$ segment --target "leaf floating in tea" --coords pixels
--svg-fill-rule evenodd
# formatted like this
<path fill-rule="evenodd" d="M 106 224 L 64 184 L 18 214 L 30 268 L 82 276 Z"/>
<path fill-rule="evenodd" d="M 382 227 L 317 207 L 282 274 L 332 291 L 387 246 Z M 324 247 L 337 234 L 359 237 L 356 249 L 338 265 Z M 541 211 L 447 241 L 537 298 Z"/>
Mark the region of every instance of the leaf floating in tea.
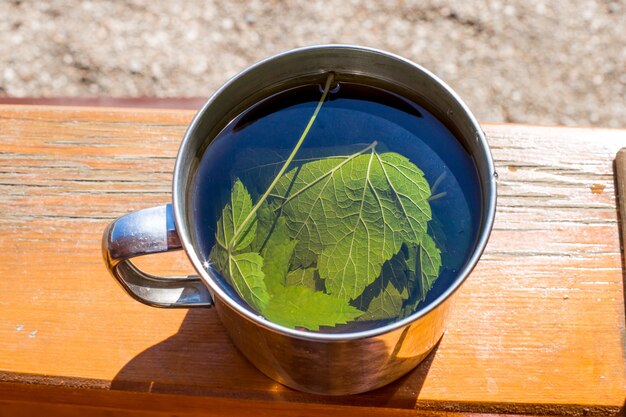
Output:
<path fill-rule="evenodd" d="M 262 310 L 266 305 L 269 299 L 269 296 L 264 282 L 263 259 L 259 254 L 250 252 L 232 255 L 228 259 L 228 273 L 235 287 L 244 300 Z"/>
<path fill-rule="evenodd" d="M 430 188 L 421 171 L 405 157 L 395 153 L 377 154 L 374 143 L 362 151 L 345 158 L 327 158 L 307 163 L 286 173 L 277 183 L 273 197 L 281 199 L 281 212 L 286 218 L 291 237 L 298 241 L 295 250 L 295 264 L 306 268 L 317 260 L 320 275 L 329 294 L 348 301 L 357 298 L 381 273 L 382 265 L 399 251 L 404 242 L 418 243 L 427 230 L 427 224 L 431 217 L 430 205 L 427 200 L 430 195 Z"/>
<path fill-rule="evenodd" d="M 374 281 L 356 301 L 356 305 L 362 310 L 367 312 L 358 320 L 376 320 L 397 318 L 402 309 L 404 301 L 409 298 L 408 291 L 406 287 L 408 281 L 406 264 L 401 251 L 390 260 L 384 264 L 380 278 Z"/>
<path fill-rule="evenodd" d="M 337 149 L 338 156 L 326 148 L 318 156 L 307 154 L 298 161 L 295 156 L 307 135 L 328 93 L 332 79 L 331 75 L 313 115 L 290 154 L 280 162 L 263 161 L 257 168 L 252 163 L 244 180 L 249 182 L 259 197 L 254 206 L 250 194 L 240 179 L 235 180 L 229 201 L 222 210 L 216 229 L 216 242 L 210 254 L 211 260 L 244 300 L 271 321 L 287 327 L 316 331 L 323 326 L 330 327 L 356 320 L 390 320 L 410 315 L 423 300 L 437 278 L 441 268 L 441 252 L 430 234 L 432 214 L 430 206 L 431 190 L 422 171 L 405 157 L 393 152 L 378 152 L 377 141 L 356 150 Z M 272 172 L 273 180 L 257 179 L 250 172 Z"/>
<path fill-rule="evenodd" d="M 381 289 L 379 293 L 370 303 L 365 314 L 358 319 L 361 320 L 376 320 L 396 318 L 402 310 L 404 301 L 407 297 L 407 292 L 405 288 L 401 294 L 393 284 L 387 282 L 387 285 Z"/>
<path fill-rule="evenodd" d="M 312 290 L 316 290 L 317 285 L 316 274 L 316 268 L 307 268 L 305 269 L 299 268 L 288 273 L 286 279 L 286 286 L 300 286 L 308 288 Z"/>
<path fill-rule="evenodd" d="M 442 262 L 441 261 L 441 254 L 434 241 L 428 234 L 423 236 L 419 246 L 417 261 L 416 275 L 419 285 L 419 297 L 422 302 L 425 298 L 427 293 L 432 287 L 439 274 Z"/>
<path fill-rule="evenodd" d="M 446 237 L 442 226 L 436 214 L 433 211 L 433 216 L 431 221 L 429 223 L 428 233 L 433 239 L 438 249 L 442 252 L 446 252 Z"/>
<path fill-rule="evenodd" d="M 316 331 L 321 326 L 334 326 L 338 324 L 344 324 L 360 316 L 363 312 L 341 300 L 332 296 L 300 286 L 291 286 L 278 289 L 263 313 L 267 319 L 287 327 L 295 328 L 300 327 Z"/>
<path fill-rule="evenodd" d="M 230 202 L 225 205 L 217 225 L 216 244 L 213 248 L 210 256 L 212 260 L 225 275 L 232 285 L 247 303 L 260 309 L 264 308 L 270 299 L 264 280 L 263 265 L 263 259 L 259 253 L 253 252 L 242 252 L 254 241 L 257 227 L 255 221 L 244 227 L 244 231 L 239 239 L 234 232 L 243 225 L 243 220 L 250 214 L 252 206 L 251 198 L 241 181 L 237 180 L 234 185 L 231 194 Z"/>
<path fill-rule="evenodd" d="M 263 204 L 257 212 L 257 217 L 258 223 L 255 240 L 252 245 L 253 249 L 261 253 L 264 260 L 263 269 L 265 276 L 265 282 L 268 292 L 273 293 L 277 286 L 284 286 L 286 277 L 289 269 L 289 264 L 296 242 L 289 237 L 288 231 L 283 217 L 275 217 L 272 210 L 267 204 Z"/>
<path fill-rule="evenodd" d="M 410 297 L 403 310 L 401 316 L 405 317 L 413 313 L 419 304 L 425 300 L 427 292 L 431 289 L 439 274 L 442 265 L 441 252 L 432 237 L 426 234 L 423 238 L 419 246 L 411 246 L 407 248 L 407 255 L 406 259 L 408 275 L 408 288 Z"/>
<path fill-rule="evenodd" d="M 251 222 L 246 226 L 245 231 L 236 237 L 237 241 L 234 240 L 237 228 L 241 228 L 246 217 L 250 214 L 252 207 L 252 201 L 250 195 L 241 181 L 237 180 L 233 186 L 231 194 L 230 202 L 223 208 L 221 217 L 218 221 L 216 237 L 217 242 L 222 248 L 227 249 L 232 246 L 233 249 L 240 250 L 245 248 L 250 245 L 254 239 L 257 225 L 256 222 Z"/>

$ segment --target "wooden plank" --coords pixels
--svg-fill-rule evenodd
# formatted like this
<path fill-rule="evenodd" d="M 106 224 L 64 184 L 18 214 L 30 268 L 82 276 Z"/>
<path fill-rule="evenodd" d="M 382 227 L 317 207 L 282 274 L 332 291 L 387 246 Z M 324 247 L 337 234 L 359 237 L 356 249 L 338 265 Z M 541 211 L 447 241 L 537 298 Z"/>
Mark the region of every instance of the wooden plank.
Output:
<path fill-rule="evenodd" d="M 190 109 L 195 110 L 201 107 L 206 100 L 206 97 L 0 97 L 0 105 L 6 104 L 17 105 L 56 106 L 116 107 L 133 108 L 185 109 Z"/>
<path fill-rule="evenodd" d="M 281 402 L 270 403 L 263 401 L 232 399 L 221 399 L 186 396 L 184 401 L 178 396 L 164 394 L 130 393 L 119 391 L 104 392 L 100 390 L 71 391 L 56 387 L 34 388 L 28 385 L 11 383 L 0 385 L 0 399 L 4 393 L 10 395 L 11 399 L 6 401 L 7 409 L 18 411 L 29 410 L 29 404 L 33 411 L 42 411 L 39 405 L 47 406 L 51 412 L 61 414 L 80 415 L 77 410 L 91 415 L 99 409 L 104 411 L 104 415 L 123 413 L 130 416 L 160 415 L 222 416 L 226 415 L 241 416 L 250 416 L 250 410 L 255 410 L 256 416 L 293 416 L 293 404 Z M 323 411 L 348 416 L 361 415 L 368 410 L 361 407 L 334 406 L 310 404 L 305 407 L 300 404 L 300 415 L 318 417 Z M 415 416 L 416 414 L 407 410 L 379 408 L 382 414 L 392 416 Z M 455 417 L 459 414 L 441 412 L 440 417 Z"/>
<path fill-rule="evenodd" d="M 31 382 L 37 387 L 64 386 L 80 391 L 88 387 L 113 395 L 115 391 L 192 395 L 210 399 L 243 399 L 277 404 L 301 403 L 340 406 L 515 413 L 617 414 L 623 408 L 626 391 L 624 285 L 612 167 L 615 152 L 626 144 L 626 131 L 501 125 L 485 125 L 499 174 L 498 212 L 493 236 L 478 267 L 462 288 L 448 330 L 436 352 L 410 376 L 372 393 L 347 397 L 321 397 L 295 392 L 267 379 L 234 350 L 213 310 L 158 310 L 136 303 L 122 291 L 104 269 L 100 251 L 101 232 L 110 220 L 133 210 L 163 204 L 170 199 L 171 175 L 178 144 L 193 113 L 184 111 L 137 110 L 0 106 L 0 276 L 4 277 L 0 309 L 0 381 Z M 183 253 L 152 257 L 143 261 L 152 271 L 191 272 Z M 8 408 L 9 395 L 7 390 L 0 393 Z"/>
<path fill-rule="evenodd" d="M 208 397 L 145 393 L 131 393 L 120 391 L 89 390 L 75 391 L 52 386 L 40 387 L 14 383 L 0 384 L 0 398 L 4 398 L 8 393 L 12 398 L 8 400 L 0 400 L 0 416 L 9 415 L 13 417 L 38 415 L 53 416 L 126 416 L 130 417 L 149 416 L 223 416 L 227 415 L 248 417 L 252 409 L 258 417 L 267 416 L 275 417 L 286 416 L 294 416 L 294 410 L 301 416 L 337 415 L 347 417 L 368 415 L 373 411 L 365 407 L 321 404 L 306 404 L 276 401 L 272 402 L 252 400 L 213 398 Z M 441 411 L 426 411 L 381 407 L 376 410 L 376 415 L 394 417 L 489 417 L 495 414 L 460 413 Z"/>

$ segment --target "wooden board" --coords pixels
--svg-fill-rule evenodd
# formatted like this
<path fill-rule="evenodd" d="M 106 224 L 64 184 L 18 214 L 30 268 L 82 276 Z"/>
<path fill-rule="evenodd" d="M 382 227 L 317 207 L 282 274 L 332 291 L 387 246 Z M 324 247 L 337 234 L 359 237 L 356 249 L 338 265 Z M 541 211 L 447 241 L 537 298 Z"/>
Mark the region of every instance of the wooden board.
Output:
<path fill-rule="evenodd" d="M 31 399 L 41 406 L 99 406 L 140 411 L 138 403 L 153 411 L 152 401 L 202 401 L 204 405 L 250 402 L 252 409 L 270 408 L 297 411 L 345 413 L 372 406 L 383 415 L 408 410 L 515 413 L 622 414 L 626 392 L 624 278 L 614 187 L 613 160 L 618 149 L 626 145 L 626 131 L 503 125 L 484 125 L 499 172 L 497 216 L 493 235 L 478 267 L 462 288 L 447 332 L 435 353 L 407 377 L 374 392 L 349 397 L 320 397 L 292 391 L 268 379 L 248 363 L 231 344 L 212 309 L 177 310 L 154 309 L 135 302 L 109 277 L 101 258 L 100 239 L 107 222 L 133 210 L 169 202 L 171 175 L 178 144 L 194 112 L 180 111 L 0 106 L 0 274 L 3 289 L 0 299 L 0 381 L 0 410 L 20 410 Z M 192 271 L 182 253 L 150 257 L 141 264 L 154 272 Z"/>

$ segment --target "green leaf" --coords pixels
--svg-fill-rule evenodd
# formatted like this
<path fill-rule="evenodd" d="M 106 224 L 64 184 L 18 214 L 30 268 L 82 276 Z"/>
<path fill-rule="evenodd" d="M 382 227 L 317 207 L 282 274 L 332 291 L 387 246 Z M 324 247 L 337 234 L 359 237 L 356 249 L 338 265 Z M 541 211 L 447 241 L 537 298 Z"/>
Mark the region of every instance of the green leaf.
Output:
<path fill-rule="evenodd" d="M 289 266 L 289 262 L 295 246 L 297 242 L 289 237 L 289 234 L 283 217 L 276 217 L 273 211 L 267 204 L 263 204 L 257 212 L 258 224 L 256 235 L 252 248 L 260 252 L 264 260 L 263 269 L 265 276 L 265 282 L 268 292 L 273 293 L 277 286 L 284 286 Z"/>
<path fill-rule="evenodd" d="M 249 304 L 257 308 L 262 311 L 268 303 L 270 297 L 265 285 L 263 269 L 263 258 L 257 253 L 242 253 L 230 257 L 228 263 L 228 274 L 232 281 L 233 285 L 242 298 Z"/>
<path fill-rule="evenodd" d="M 431 215 L 430 205 L 427 200 L 430 195 L 430 188 L 421 171 L 406 158 L 396 153 L 377 154 L 374 143 L 362 151 L 347 157 L 332 157 L 306 163 L 288 172 L 278 181 L 273 196 L 279 200 L 292 238 L 298 240 L 292 262 L 295 267 L 308 267 L 317 262 L 320 277 L 325 280 L 325 286 L 328 293 L 346 301 L 355 299 L 380 275 L 383 264 L 399 251 L 404 242 L 418 243 L 426 232 Z"/>
<path fill-rule="evenodd" d="M 269 295 L 264 281 L 263 258 L 259 253 L 253 252 L 239 253 L 248 247 L 255 240 L 256 230 L 256 218 L 254 217 L 231 251 L 231 246 L 235 231 L 243 222 L 246 217 L 250 214 L 252 207 L 251 197 L 241 182 L 237 180 L 232 189 L 230 202 L 225 205 L 222 211 L 222 215 L 217 223 L 216 242 L 210 253 L 211 261 L 226 278 L 244 300 L 251 306 L 261 310 L 266 306 L 269 300 Z"/>
<path fill-rule="evenodd" d="M 252 209 L 252 201 L 250 195 L 241 181 L 237 179 L 232 188 L 230 201 L 226 204 L 222 210 L 222 214 L 217 223 L 217 228 L 216 237 L 217 243 L 226 249 L 230 247 L 236 230 L 241 226 L 246 218 L 250 213 Z M 238 239 L 237 243 L 233 245 L 235 250 L 240 250 L 244 249 L 251 244 L 254 239 L 257 225 L 255 221 L 250 221 L 249 224 Z"/>
<path fill-rule="evenodd" d="M 376 320 L 397 318 L 402 310 L 404 300 L 409 297 L 406 288 L 401 292 L 389 281 L 386 286 L 379 292 L 377 296 L 373 298 L 368 307 L 366 312 L 358 320 Z"/>
<path fill-rule="evenodd" d="M 407 266 L 402 251 L 384 264 L 380 278 L 374 281 L 354 303 L 359 309 L 365 311 L 364 315 L 359 318 L 359 320 L 374 320 L 396 318 L 402 309 L 404 301 L 409 297 L 407 286 L 408 279 L 407 274 Z"/>
<path fill-rule="evenodd" d="M 441 256 L 441 252 L 432 237 L 427 234 L 424 235 L 420 245 L 413 245 L 408 247 L 407 254 L 408 287 L 410 299 L 403 309 L 401 316 L 405 317 L 413 313 L 419 304 L 424 301 L 429 290 L 431 289 L 439 275 L 442 264 Z"/>
<path fill-rule="evenodd" d="M 363 312 L 335 297 L 300 286 L 279 287 L 262 314 L 268 319 L 275 323 L 291 328 L 302 327 L 316 332 L 322 326 L 334 326 L 338 324 L 344 324 L 357 318 Z"/>
<path fill-rule="evenodd" d="M 295 270 L 288 273 L 286 279 L 286 286 L 300 286 L 315 290 L 317 286 L 316 277 L 316 268 L 300 268 Z"/>
<path fill-rule="evenodd" d="M 426 233 L 422 238 L 419 248 L 416 266 L 416 274 L 419 290 L 419 298 L 422 302 L 425 298 L 427 293 L 432 287 L 439 274 L 440 269 L 442 264 L 441 259 L 441 253 L 434 240 Z"/>
<path fill-rule="evenodd" d="M 257 253 L 251 252 L 229 255 L 227 251 L 216 244 L 213 248 L 210 255 L 211 261 L 224 276 L 242 298 L 245 301 L 251 306 L 261 310 L 267 305 L 270 297 L 265 284 L 263 269 L 263 258 Z"/>
<path fill-rule="evenodd" d="M 215 244 L 212 249 L 209 255 L 210 263 L 217 270 L 222 273 L 226 270 L 228 263 L 228 252 L 218 244 Z M 231 285 L 232 283 L 229 277 L 225 277 Z"/>
<path fill-rule="evenodd" d="M 415 281 L 415 279 L 418 267 L 418 259 L 419 245 L 415 244 L 405 244 L 402 249 L 405 254 L 405 261 L 409 279 Z"/>
<path fill-rule="evenodd" d="M 434 212 L 431 220 L 428 225 L 428 233 L 433 239 L 436 245 L 442 253 L 446 253 L 446 237 L 441 222 Z"/>

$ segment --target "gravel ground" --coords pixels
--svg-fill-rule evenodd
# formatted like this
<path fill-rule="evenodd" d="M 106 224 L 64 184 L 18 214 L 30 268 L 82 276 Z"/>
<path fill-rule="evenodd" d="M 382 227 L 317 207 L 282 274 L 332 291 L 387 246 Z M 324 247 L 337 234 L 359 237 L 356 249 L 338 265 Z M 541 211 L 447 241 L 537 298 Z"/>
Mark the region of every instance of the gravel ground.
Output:
<path fill-rule="evenodd" d="M 207 96 L 229 77 L 259 59 L 295 47 L 320 43 L 353 43 L 384 49 L 404 56 L 432 70 L 453 87 L 482 121 L 615 127 L 626 127 L 626 3 L 622 1 L 596 1 L 570 0 L 566 2 L 531 0 L 493 1 L 468 0 L 451 5 L 437 0 L 413 1 L 189 1 L 144 0 L 122 1 L 58 1 L 0 0 L 0 96 L 104 96 L 123 97 L 146 96 Z"/>

